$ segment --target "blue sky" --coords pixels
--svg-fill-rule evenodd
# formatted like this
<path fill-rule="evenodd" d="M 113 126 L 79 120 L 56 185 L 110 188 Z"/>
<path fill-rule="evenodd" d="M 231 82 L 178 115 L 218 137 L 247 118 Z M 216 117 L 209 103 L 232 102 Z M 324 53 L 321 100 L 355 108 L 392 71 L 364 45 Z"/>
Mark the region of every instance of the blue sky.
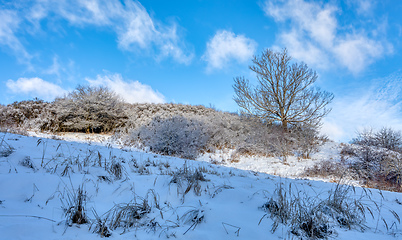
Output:
<path fill-rule="evenodd" d="M 374 1 L 364 0 L 322 1 L 294 0 L 284 1 L 272 0 L 245 0 L 221 1 L 213 0 L 175 1 L 153 0 L 141 1 L 125 0 L 53 0 L 15 1 L 0 1 L 0 104 L 6 104 L 36 97 L 49 101 L 73 89 L 78 85 L 104 85 L 119 93 L 127 102 L 170 102 L 210 106 L 226 111 L 237 111 L 238 107 L 233 100 L 233 77 L 244 76 L 254 82 L 256 77 L 248 68 L 252 55 L 258 55 L 266 48 L 281 50 L 285 46 L 296 61 L 303 61 L 320 75 L 316 85 L 335 94 L 331 112 L 324 120 L 322 130 L 333 139 L 347 141 L 354 136 L 356 131 L 368 127 L 378 128 L 386 126 L 402 130 L 402 72 L 401 68 L 402 2 L 393 0 Z"/>

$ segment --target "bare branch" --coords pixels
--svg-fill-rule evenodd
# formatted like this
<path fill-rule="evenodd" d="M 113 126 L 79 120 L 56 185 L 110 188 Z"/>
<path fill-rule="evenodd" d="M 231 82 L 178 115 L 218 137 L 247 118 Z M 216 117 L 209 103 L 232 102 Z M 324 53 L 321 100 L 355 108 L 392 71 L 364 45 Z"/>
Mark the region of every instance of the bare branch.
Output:
<path fill-rule="evenodd" d="M 243 113 L 263 119 L 269 123 L 276 122 L 281 123 L 285 131 L 289 125 L 296 125 L 300 123 L 307 124 L 311 126 L 318 126 L 321 119 L 329 113 L 330 109 L 325 107 L 333 100 L 333 94 L 312 87 L 319 76 L 304 63 L 291 63 L 291 58 L 288 54 L 286 48 L 281 52 L 275 52 L 268 49 L 263 52 L 261 56 L 254 56 L 253 61 L 254 65 L 250 66 L 250 69 L 257 74 L 258 85 L 254 87 L 250 85 L 248 80 L 243 77 L 235 77 L 235 83 L 233 86 L 235 93 L 234 99 L 241 109 Z"/>

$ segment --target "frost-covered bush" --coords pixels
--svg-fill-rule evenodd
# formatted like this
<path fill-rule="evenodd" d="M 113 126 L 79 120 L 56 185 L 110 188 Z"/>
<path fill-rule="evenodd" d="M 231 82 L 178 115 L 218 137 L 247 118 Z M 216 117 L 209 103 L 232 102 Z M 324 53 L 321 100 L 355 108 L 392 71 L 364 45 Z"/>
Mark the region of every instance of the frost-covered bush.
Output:
<path fill-rule="evenodd" d="M 114 132 L 116 138 L 123 139 L 126 144 L 131 145 L 140 143 L 156 152 L 172 155 L 194 158 L 201 151 L 213 152 L 219 149 L 228 148 L 236 150 L 234 155 L 253 155 L 276 156 L 282 157 L 293 154 L 307 158 L 316 148 L 320 141 L 316 129 L 299 128 L 293 127 L 290 132 L 285 132 L 277 125 L 268 125 L 260 120 L 234 113 L 224 112 L 202 106 L 198 106 L 168 103 L 164 104 L 154 104 L 146 103 L 131 104 L 122 102 L 115 93 L 104 87 L 85 87 L 79 86 L 73 91 L 61 98 L 49 103 L 36 99 L 29 101 L 16 102 L 6 106 L 0 105 L 0 127 L 48 131 L 55 132 L 82 132 L 91 133 Z M 172 145 L 161 136 L 157 139 L 153 134 L 157 131 L 170 131 L 170 137 L 176 130 L 185 133 L 186 138 L 175 137 L 181 141 L 176 143 L 186 144 L 186 150 L 179 150 L 177 145 L 172 151 Z"/>
<path fill-rule="evenodd" d="M 62 98 L 57 98 L 53 103 L 52 109 L 55 114 L 55 118 L 48 128 L 68 132 L 81 132 L 94 133 L 109 132 L 124 125 L 127 118 L 124 109 L 124 104 L 116 94 L 105 87 L 100 87 L 80 86 Z"/>
<path fill-rule="evenodd" d="M 355 152 L 357 158 L 350 167 L 358 174 L 359 178 L 363 179 L 367 182 L 373 182 L 377 184 L 387 184 L 396 185 L 396 187 L 401 188 L 402 186 L 402 155 L 398 152 L 392 151 L 384 148 L 372 147 L 368 146 L 364 146 L 356 149 Z"/>
<path fill-rule="evenodd" d="M 4 127 L 16 128 L 31 129 L 40 129 L 43 124 L 49 120 L 45 115 L 49 114 L 51 104 L 36 98 L 31 100 L 16 102 L 0 107 L 0 125 Z"/>
<path fill-rule="evenodd" d="M 319 133 L 318 129 L 313 127 L 307 126 L 297 126 L 292 133 L 295 139 L 296 143 L 295 145 L 296 151 L 299 156 L 303 158 L 310 158 L 311 154 L 318 152 L 318 147 L 327 140 L 325 136 L 320 136 Z"/>
<path fill-rule="evenodd" d="M 175 104 L 171 103 L 160 104 L 148 103 L 136 103 L 132 104 L 126 104 L 125 106 L 128 118 L 125 128 L 119 129 L 124 132 L 128 132 L 133 129 L 139 128 L 148 124 L 156 117 L 164 119 L 179 115 L 188 118 L 197 118 L 198 116 L 202 116 L 206 117 L 211 116 L 219 112 L 210 108 L 205 107 L 200 105 L 195 106 L 193 105 Z"/>
<path fill-rule="evenodd" d="M 168 155 L 173 155 L 185 158 L 195 159 L 201 150 L 205 147 L 209 137 L 208 136 L 204 126 L 202 123 L 196 120 L 190 120 L 180 116 L 174 116 L 174 117 L 163 119 L 159 117 L 154 118 L 148 125 L 141 127 L 137 132 L 133 132 L 144 145 L 149 147 L 151 151 Z"/>
<path fill-rule="evenodd" d="M 236 150 L 234 154 L 237 155 L 251 155 L 282 156 L 283 145 L 284 135 L 280 128 L 273 126 L 268 126 L 263 123 L 250 119 L 245 118 L 241 121 L 243 121 L 243 127 L 236 131 L 231 132 L 228 137 L 232 139 L 232 143 Z"/>
<path fill-rule="evenodd" d="M 353 152 L 357 159 L 353 164 L 353 167 L 359 176 L 367 181 L 372 181 L 376 184 L 391 185 L 386 188 L 395 188 L 400 191 L 402 188 L 402 135 L 400 131 L 396 131 L 391 128 L 384 127 L 376 132 L 372 129 L 359 132 L 358 136 L 351 142 L 361 147 L 355 148 Z"/>
<path fill-rule="evenodd" d="M 366 129 L 360 132 L 358 132 L 358 136 L 352 140 L 352 143 L 364 146 L 374 146 L 388 149 L 394 151 L 401 151 L 402 143 L 402 135 L 400 131 L 397 131 L 390 128 L 383 127 L 383 128 L 376 132 L 372 129 Z"/>
<path fill-rule="evenodd" d="M 180 116 L 188 122 L 192 122 L 196 121 L 202 125 L 201 143 L 207 138 L 206 145 L 202 147 L 201 151 L 213 152 L 218 149 L 226 148 L 235 149 L 235 155 L 249 155 L 284 156 L 295 154 L 305 157 L 309 157 L 316 149 L 321 140 L 318 136 L 318 131 L 308 128 L 292 128 L 290 132 L 285 133 L 280 126 L 272 125 L 268 125 L 260 120 L 232 113 L 217 111 L 213 109 L 202 106 L 196 106 L 177 104 L 127 104 L 127 109 L 128 120 L 126 126 L 119 131 L 121 137 L 122 134 L 129 133 L 129 137 L 125 139 L 127 144 L 135 144 L 140 139 L 138 136 L 139 132 L 144 130 L 155 124 L 156 119 L 160 122 L 165 119 L 169 119 Z M 155 151 L 155 144 L 149 145 L 149 141 L 144 139 L 144 132 L 141 143 Z M 165 151 L 164 154 L 170 154 Z M 159 150 L 156 152 L 163 152 Z"/>
<path fill-rule="evenodd" d="M 313 166 L 305 170 L 304 176 L 322 176 L 326 177 L 331 176 L 338 179 L 345 178 L 356 180 L 369 187 L 373 187 L 386 190 L 397 191 L 402 191 L 402 153 L 383 148 L 370 146 L 363 146 L 352 144 L 343 144 L 343 149 L 340 151 L 341 157 L 340 161 L 327 160 L 322 162 L 319 162 Z"/>

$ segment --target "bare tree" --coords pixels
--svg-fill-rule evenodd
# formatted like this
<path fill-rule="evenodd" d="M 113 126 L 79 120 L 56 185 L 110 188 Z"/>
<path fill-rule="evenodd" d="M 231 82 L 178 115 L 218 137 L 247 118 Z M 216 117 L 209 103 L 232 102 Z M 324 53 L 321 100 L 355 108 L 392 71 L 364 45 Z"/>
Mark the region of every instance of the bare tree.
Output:
<path fill-rule="evenodd" d="M 248 80 L 243 77 L 236 77 L 234 87 L 236 96 L 233 98 L 242 109 L 242 113 L 258 117 L 269 123 L 277 122 L 282 124 L 284 130 L 288 130 L 288 125 L 293 125 L 306 124 L 312 126 L 317 126 L 320 122 L 321 118 L 328 114 L 330 110 L 326 106 L 333 100 L 333 94 L 328 92 L 322 91 L 317 88 L 313 88 L 312 85 L 317 79 L 317 74 L 303 63 L 292 63 L 286 49 L 281 52 L 275 52 L 267 48 L 260 57 L 254 56 L 253 65 L 249 67 L 257 76 L 258 84 L 254 87 L 250 85 Z"/>

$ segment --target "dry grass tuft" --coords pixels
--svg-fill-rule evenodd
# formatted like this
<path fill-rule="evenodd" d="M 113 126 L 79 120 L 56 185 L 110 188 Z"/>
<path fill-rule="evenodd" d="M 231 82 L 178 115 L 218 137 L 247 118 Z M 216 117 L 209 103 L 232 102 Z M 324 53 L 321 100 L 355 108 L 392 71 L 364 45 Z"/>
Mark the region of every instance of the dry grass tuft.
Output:
<path fill-rule="evenodd" d="M 177 184 L 178 188 L 178 195 L 179 193 L 179 189 L 185 188 L 184 192 L 180 194 L 183 196 L 183 202 L 184 200 L 184 196 L 193 189 L 195 195 L 200 196 L 202 191 L 201 181 L 202 182 L 208 181 L 204 176 L 202 172 L 201 173 L 202 169 L 195 169 L 195 170 L 188 168 L 186 162 L 183 167 L 177 171 L 172 173 L 173 176 L 170 182 L 170 184 L 174 183 Z"/>
<path fill-rule="evenodd" d="M 273 196 L 260 208 L 268 212 L 261 218 L 260 223 L 267 216 L 273 220 L 271 228 L 271 232 L 275 232 L 280 224 L 289 226 L 289 233 L 297 236 L 301 238 L 316 239 L 321 239 L 329 237 L 335 233 L 334 227 L 337 226 L 342 228 L 355 229 L 363 231 L 368 228 L 365 224 L 367 214 L 374 218 L 374 212 L 380 213 L 381 209 L 378 206 L 371 198 L 371 192 L 366 190 L 361 193 L 360 196 L 356 196 L 356 190 L 353 186 L 345 185 L 338 183 L 335 188 L 330 191 L 325 199 L 321 199 L 320 196 L 312 197 L 303 192 L 293 189 L 290 183 L 287 188 L 282 184 L 278 184 Z M 392 211 L 391 212 L 399 223 L 399 216 L 396 212 Z M 383 222 L 388 226 L 388 222 L 380 216 Z M 378 207 L 371 207 L 373 205 Z"/>

